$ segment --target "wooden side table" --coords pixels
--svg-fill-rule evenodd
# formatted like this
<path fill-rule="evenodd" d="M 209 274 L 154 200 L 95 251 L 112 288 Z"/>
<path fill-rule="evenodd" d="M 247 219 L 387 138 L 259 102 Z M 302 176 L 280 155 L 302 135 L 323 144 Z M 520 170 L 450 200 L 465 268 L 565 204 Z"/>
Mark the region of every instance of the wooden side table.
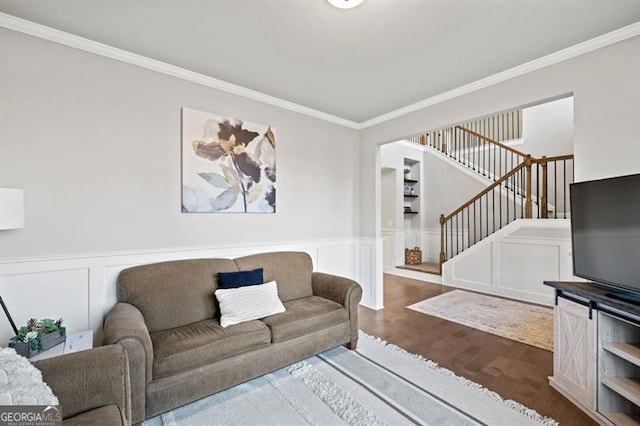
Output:
<path fill-rule="evenodd" d="M 30 361 L 37 361 L 61 355 L 80 351 L 90 349 L 93 347 L 93 330 L 86 330 L 84 331 L 67 334 L 66 341 L 47 350 L 31 358 Z"/>

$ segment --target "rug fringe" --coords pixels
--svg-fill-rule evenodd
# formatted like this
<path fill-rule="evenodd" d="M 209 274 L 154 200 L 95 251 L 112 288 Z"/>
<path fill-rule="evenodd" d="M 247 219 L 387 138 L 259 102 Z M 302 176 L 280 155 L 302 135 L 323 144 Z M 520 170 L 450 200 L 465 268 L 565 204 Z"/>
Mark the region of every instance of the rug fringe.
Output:
<path fill-rule="evenodd" d="M 558 426 L 559 424 L 556 420 L 542 415 L 536 411 L 521 404 L 519 402 L 502 398 L 499 394 L 486 388 L 483 386 L 464 377 L 456 375 L 453 371 L 440 366 L 439 364 L 420 355 L 411 353 L 400 347 L 390 343 L 378 337 L 369 335 L 361 330 L 359 330 L 359 337 L 376 343 L 419 361 L 429 368 L 439 373 L 455 380 L 461 384 L 466 386 L 475 388 L 495 400 L 539 423 L 544 426 Z"/>
<path fill-rule="evenodd" d="M 288 373 L 295 377 L 299 378 L 308 386 L 311 391 L 327 404 L 335 414 L 339 416 L 346 424 L 351 425 L 384 426 L 385 424 L 379 417 L 368 409 L 355 399 L 348 393 L 326 378 L 319 372 L 305 361 L 301 361 L 286 368 Z"/>

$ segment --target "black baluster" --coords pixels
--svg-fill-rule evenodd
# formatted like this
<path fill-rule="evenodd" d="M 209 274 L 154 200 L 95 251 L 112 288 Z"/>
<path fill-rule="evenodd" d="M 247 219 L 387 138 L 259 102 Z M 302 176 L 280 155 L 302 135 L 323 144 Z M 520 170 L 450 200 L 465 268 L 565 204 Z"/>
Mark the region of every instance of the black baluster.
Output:
<path fill-rule="evenodd" d="M 498 212 L 496 208 L 496 187 L 495 187 L 491 190 L 492 194 L 491 196 L 492 198 L 492 211 L 491 209 L 492 217 L 492 229 L 491 233 L 495 233 L 498 228 L 496 222 L 497 222 Z"/>
<path fill-rule="evenodd" d="M 476 236 L 477 228 L 477 223 L 476 204 L 477 199 L 473 204 L 468 207 L 471 213 L 471 209 L 473 206 L 473 211 L 472 215 L 473 221 L 472 232 L 469 236 L 470 245 L 473 245 L 477 243 L 477 234 Z"/>
<path fill-rule="evenodd" d="M 467 212 L 467 246 L 471 246 L 472 245 L 471 240 L 471 234 L 470 234 L 472 227 L 471 204 L 465 208 Z"/>
<path fill-rule="evenodd" d="M 488 238 L 489 232 L 489 210 L 488 206 L 489 202 L 489 199 L 487 194 L 485 194 L 486 198 L 485 205 L 485 219 L 486 223 L 485 228 L 486 235 Z"/>

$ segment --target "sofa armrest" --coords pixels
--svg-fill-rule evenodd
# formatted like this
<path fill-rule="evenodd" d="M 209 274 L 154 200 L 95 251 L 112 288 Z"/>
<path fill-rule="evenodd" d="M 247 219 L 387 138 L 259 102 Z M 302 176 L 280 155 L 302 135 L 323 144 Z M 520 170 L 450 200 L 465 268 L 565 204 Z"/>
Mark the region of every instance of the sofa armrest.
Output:
<path fill-rule="evenodd" d="M 125 416 L 128 423 L 131 423 L 131 405 L 128 363 L 126 351 L 120 345 L 110 345 L 73 353 L 34 362 L 33 365 L 41 371 L 45 382 L 50 386 L 62 405 L 64 418 L 66 418 L 104 406 L 117 405 Z"/>
<path fill-rule="evenodd" d="M 339 303 L 347 309 L 349 315 L 351 340 L 349 344 L 350 348 L 355 349 L 358 337 L 358 306 L 362 296 L 362 290 L 359 284 L 355 281 L 347 278 L 329 274 L 317 272 L 312 272 L 312 284 L 313 294 Z"/>
<path fill-rule="evenodd" d="M 146 410 L 146 385 L 152 380 L 153 352 L 152 342 L 141 312 L 134 305 L 119 302 L 106 317 L 104 325 L 104 344 L 118 344 L 124 347 L 128 354 L 130 375 L 132 423 L 142 422 L 145 418 Z"/>

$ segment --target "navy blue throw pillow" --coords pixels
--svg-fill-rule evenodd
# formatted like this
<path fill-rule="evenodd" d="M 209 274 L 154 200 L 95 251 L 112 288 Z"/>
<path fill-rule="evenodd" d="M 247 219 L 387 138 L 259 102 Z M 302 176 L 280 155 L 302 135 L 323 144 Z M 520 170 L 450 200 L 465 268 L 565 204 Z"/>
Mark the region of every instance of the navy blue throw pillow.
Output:
<path fill-rule="evenodd" d="M 218 273 L 218 288 L 223 289 L 227 289 L 263 284 L 263 268 L 259 268 L 251 271 L 223 272 Z"/>

